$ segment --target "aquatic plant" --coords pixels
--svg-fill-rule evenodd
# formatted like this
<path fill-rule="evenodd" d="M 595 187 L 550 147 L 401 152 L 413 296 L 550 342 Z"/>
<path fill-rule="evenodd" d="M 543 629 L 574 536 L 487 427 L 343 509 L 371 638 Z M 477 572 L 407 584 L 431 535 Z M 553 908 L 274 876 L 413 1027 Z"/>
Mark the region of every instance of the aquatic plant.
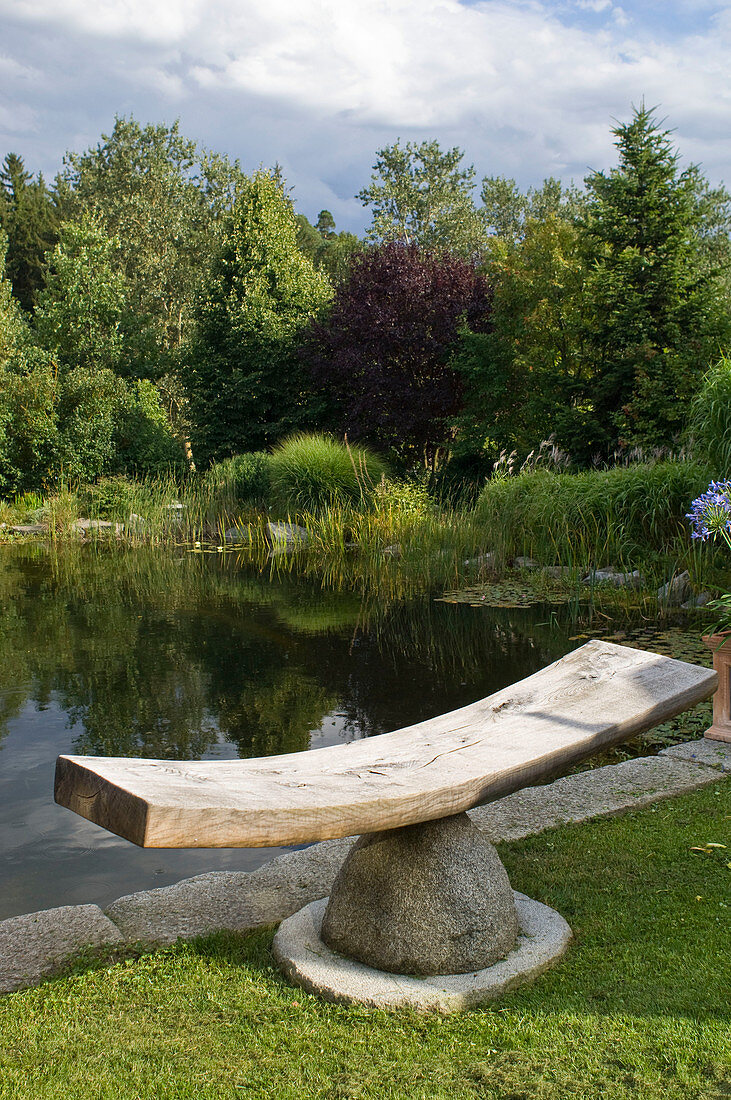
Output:
<path fill-rule="evenodd" d="M 490 480 L 479 497 L 476 514 L 489 533 L 490 546 L 504 561 L 523 554 L 546 564 L 555 564 L 586 569 L 608 563 L 633 569 L 639 566 L 666 575 L 669 566 L 697 564 L 683 520 L 688 501 L 708 483 L 708 471 L 702 464 L 686 461 L 670 460 L 570 474 L 536 470 Z"/>

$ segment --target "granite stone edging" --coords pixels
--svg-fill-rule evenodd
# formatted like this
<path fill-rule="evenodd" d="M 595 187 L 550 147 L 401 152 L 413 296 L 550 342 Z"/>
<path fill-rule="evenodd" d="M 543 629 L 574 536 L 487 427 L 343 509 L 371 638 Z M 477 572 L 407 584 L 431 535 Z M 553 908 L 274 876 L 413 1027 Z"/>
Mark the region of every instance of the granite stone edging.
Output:
<path fill-rule="evenodd" d="M 224 928 L 243 932 L 261 925 L 280 922 L 308 904 L 326 896 L 355 837 L 326 841 L 277 857 L 252 872 L 212 872 L 184 880 L 173 885 L 120 897 L 103 912 L 97 905 L 64 906 L 0 921 L 0 992 L 8 992 L 40 983 L 68 956 L 88 946 L 140 941 L 161 946 Z M 576 823 L 637 808 L 714 783 L 724 773 L 731 773 L 731 744 L 703 739 L 665 749 L 657 756 L 640 758 L 571 775 L 542 786 L 526 788 L 493 803 L 470 810 L 470 815 L 492 842 L 520 839 L 566 823 Z"/>

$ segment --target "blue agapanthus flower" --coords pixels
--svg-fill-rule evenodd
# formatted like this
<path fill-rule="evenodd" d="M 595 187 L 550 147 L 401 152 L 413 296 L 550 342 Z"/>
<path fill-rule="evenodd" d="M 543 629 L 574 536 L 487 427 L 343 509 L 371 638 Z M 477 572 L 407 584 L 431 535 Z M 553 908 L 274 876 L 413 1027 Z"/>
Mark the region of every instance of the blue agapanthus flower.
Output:
<path fill-rule="evenodd" d="M 692 502 L 692 511 L 685 516 L 690 520 L 692 529 L 692 538 L 704 541 L 719 535 L 731 546 L 731 480 L 711 482 L 707 490 Z"/>

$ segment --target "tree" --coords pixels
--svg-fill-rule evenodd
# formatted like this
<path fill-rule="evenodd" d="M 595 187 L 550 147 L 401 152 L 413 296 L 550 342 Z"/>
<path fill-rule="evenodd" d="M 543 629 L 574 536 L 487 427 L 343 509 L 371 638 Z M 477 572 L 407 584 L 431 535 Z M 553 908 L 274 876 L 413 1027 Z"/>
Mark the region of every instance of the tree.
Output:
<path fill-rule="evenodd" d="M 109 238 L 95 220 L 85 217 L 80 225 L 66 223 L 62 228 L 60 240 L 49 260 L 49 274 L 46 289 L 41 293 L 35 319 L 36 332 L 43 345 L 55 355 L 65 371 L 81 365 L 88 370 L 107 369 L 119 374 L 130 373 L 130 366 L 126 359 L 125 321 L 129 323 L 126 281 L 114 262 L 121 248 L 119 238 Z"/>
<path fill-rule="evenodd" d="M 481 194 L 483 205 L 480 212 L 492 240 L 516 242 L 522 238 L 528 222 L 541 222 L 550 216 L 571 222 L 576 220 L 583 203 L 583 196 L 573 185 L 565 188 L 560 181 L 553 177 L 546 178 L 540 188 L 530 188 L 522 194 L 513 178 L 492 176 L 483 178 Z"/>
<path fill-rule="evenodd" d="M 706 367 L 729 337 L 728 309 L 709 255 L 709 189 L 695 165 L 681 171 L 669 130 L 662 129 L 653 112 L 643 106 L 635 110 L 631 121 L 614 129 L 620 164 L 608 173 L 594 172 L 585 180 L 589 195 L 584 226 L 594 262 L 587 288 L 594 310 L 592 349 L 598 372 L 593 390 L 596 447 L 606 452 L 620 445 L 663 446 L 678 438 L 686 416 L 687 403 L 698 388 Z M 719 211 L 718 196 L 710 205 Z M 721 265 L 728 268 L 727 253 Z"/>
<path fill-rule="evenodd" d="M 495 459 L 501 450 L 519 450 L 524 456 L 552 434 L 563 448 L 573 452 L 583 448 L 587 431 L 587 391 L 591 385 L 591 356 L 587 347 L 589 322 L 584 293 L 586 266 L 580 231 L 570 221 L 551 213 L 541 219 L 528 216 L 521 224 L 519 237 L 510 233 L 493 240 L 487 272 L 494 293 L 491 331 L 487 334 L 463 332 L 453 363 L 465 382 L 465 408 L 460 420 L 459 450 Z"/>
<path fill-rule="evenodd" d="M 426 251 L 413 244 L 389 243 L 365 252 L 355 260 L 349 279 L 338 287 L 328 319 L 314 327 L 307 352 L 317 387 L 334 403 L 333 425 L 353 438 L 389 450 L 405 463 L 426 462 L 433 470 L 452 437 L 452 420 L 460 409 L 462 392 L 459 374 L 450 366 L 449 357 L 462 323 L 474 331 L 485 331 L 489 322 L 489 292 L 485 281 L 470 263 L 457 257 Z"/>
<path fill-rule="evenodd" d="M 29 326 L 11 292 L 11 285 L 4 273 L 6 239 L 0 229 L 0 494 L 7 495 L 40 487 L 54 465 L 57 445 L 57 379 L 50 360 L 34 347 Z"/>
<path fill-rule="evenodd" d="M 394 145 L 379 150 L 370 185 L 357 195 L 363 205 L 372 207 L 372 222 L 367 238 L 374 242 L 397 241 L 433 249 L 446 249 L 467 259 L 480 252 L 485 242 L 485 233 L 481 218 L 473 203 L 474 167 L 461 167 L 463 152 L 457 147 L 443 151 L 437 141 L 426 141 L 419 144 L 408 142 L 402 146 L 398 140 Z"/>
<path fill-rule="evenodd" d="M 30 311 L 34 308 L 38 293 L 44 285 L 44 264 L 46 252 L 53 247 L 57 238 L 58 216 L 53 200 L 41 175 L 35 181 L 25 168 L 22 158 L 10 152 L 5 158 L 0 174 L 0 227 L 7 234 L 8 242 L 6 273 L 12 284 L 14 294 L 25 310 Z"/>
<path fill-rule="evenodd" d="M 292 207 L 281 183 L 270 173 L 259 171 L 241 188 L 234 210 L 231 228 L 198 310 L 198 330 L 185 377 L 196 431 L 194 442 L 196 457 L 205 462 L 239 452 L 261 450 L 296 428 L 310 426 L 309 401 L 303 370 L 295 355 L 295 340 L 300 330 L 329 301 L 332 291 L 327 277 L 317 272 L 297 246 L 297 225 Z"/>
<path fill-rule="evenodd" d="M 315 227 L 322 238 L 328 239 L 335 236 L 336 222 L 331 212 L 327 210 L 321 210 L 318 216 L 318 220 Z"/>
<path fill-rule="evenodd" d="M 304 214 L 295 214 L 297 226 L 297 244 L 301 251 L 312 263 L 316 270 L 321 271 L 328 276 L 334 284 L 346 277 L 354 257 L 362 248 L 362 243 L 357 236 L 346 231 L 337 232 L 333 216 L 327 211 L 321 211 L 316 226 L 312 225 Z"/>
<path fill-rule="evenodd" d="M 123 273 L 129 285 L 129 302 L 135 311 L 152 319 L 162 352 L 170 352 L 181 348 L 189 334 L 195 296 L 218 244 L 221 226 L 231 210 L 237 189 L 245 179 L 237 163 L 231 164 L 226 158 L 199 152 L 195 143 L 180 135 L 179 124 L 141 126 L 134 118 L 116 118 L 112 134 L 103 136 L 97 147 L 80 154 L 67 154 L 65 171 L 59 184 L 66 204 L 74 208 L 76 221 L 84 210 L 94 215 L 109 237 L 120 241 L 117 269 Z"/>

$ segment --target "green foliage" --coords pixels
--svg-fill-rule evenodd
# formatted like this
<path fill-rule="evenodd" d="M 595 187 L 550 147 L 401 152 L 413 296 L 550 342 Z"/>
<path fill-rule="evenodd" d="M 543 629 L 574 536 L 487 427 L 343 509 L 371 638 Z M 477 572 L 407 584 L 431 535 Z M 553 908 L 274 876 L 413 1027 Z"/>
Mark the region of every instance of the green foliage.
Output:
<path fill-rule="evenodd" d="M 369 240 L 376 242 L 402 241 L 428 248 L 445 249 L 465 257 L 472 257 L 484 248 L 486 235 L 483 222 L 474 205 L 472 194 L 474 187 L 474 167 L 462 168 L 461 163 L 464 153 L 457 147 L 443 151 L 436 140 L 419 143 L 406 142 L 403 146 L 399 141 L 378 151 L 370 184 L 357 195 L 363 205 L 372 207 L 372 223 L 368 233 Z"/>
<path fill-rule="evenodd" d="M 41 175 L 35 181 L 26 170 L 22 158 L 10 152 L 5 158 L 0 174 L 0 228 L 8 237 L 7 275 L 12 284 L 14 295 L 25 310 L 33 310 L 38 294 L 44 284 L 44 271 L 45 253 L 52 248 L 56 240 L 59 216 L 58 211 Z"/>
<path fill-rule="evenodd" d="M 78 367 L 64 376 L 60 387 L 58 413 L 59 443 L 59 472 L 68 481 L 91 481 L 116 469 L 117 457 L 115 438 L 119 412 L 125 401 L 127 393 L 125 383 L 110 370 Z"/>
<path fill-rule="evenodd" d="M 67 155 L 63 180 L 75 221 L 85 211 L 99 219 L 108 237 L 119 241 L 119 271 L 123 271 L 129 283 L 129 302 L 137 315 L 151 318 L 162 353 L 181 347 L 189 333 L 194 298 L 210 261 L 217 250 L 220 232 L 243 176 L 237 163 L 231 164 L 223 157 L 204 154 L 179 132 L 179 123 L 141 126 L 134 118 L 116 118 L 113 130 L 93 149 Z"/>
<path fill-rule="evenodd" d="M 199 308 L 197 333 L 186 378 L 195 433 L 193 441 L 196 459 L 204 464 L 246 450 L 260 450 L 280 439 L 294 428 L 305 427 L 312 418 L 307 376 L 297 357 L 296 336 L 331 298 L 331 284 L 297 248 L 295 214 L 280 182 L 271 174 L 260 170 L 242 187 L 236 203 L 232 227 Z"/>
<path fill-rule="evenodd" d="M 434 503 L 430 497 L 427 486 L 424 480 L 395 480 L 391 478 L 383 477 L 375 487 L 373 495 L 374 506 L 377 510 L 394 512 L 409 518 L 424 518 L 434 512 Z"/>
<path fill-rule="evenodd" d="M 139 502 L 139 485 L 122 475 L 100 477 L 95 483 L 82 485 L 77 491 L 77 498 L 81 514 L 88 517 L 110 520 L 126 521 Z"/>
<path fill-rule="evenodd" d="M 46 289 L 40 293 L 35 318 L 36 331 L 40 341 L 58 360 L 64 370 L 81 367 L 87 370 L 104 369 L 120 374 L 132 373 L 125 325 L 132 327 L 128 309 L 126 280 L 118 268 L 119 238 L 108 238 L 96 221 L 86 218 L 79 225 L 68 223 L 61 227 L 59 242 L 50 257 Z"/>
<path fill-rule="evenodd" d="M 91 480 L 120 468 L 139 473 L 160 473 L 181 465 L 181 452 L 157 392 L 150 382 L 126 382 L 110 369 L 122 347 L 116 322 L 121 312 L 119 286 L 103 259 L 112 245 L 92 227 L 67 227 L 57 253 L 61 269 L 52 277 L 49 289 L 42 293 L 37 315 L 39 329 L 56 353 L 63 369 L 33 342 L 33 335 L 10 293 L 9 281 L 0 277 L 0 493 L 7 495 L 69 480 Z"/>
<path fill-rule="evenodd" d="M 274 496 L 281 508 L 292 514 L 316 513 L 332 505 L 359 502 L 369 498 L 386 471 L 385 465 L 379 457 L 364 447 L 343 444 L 328 436 L 304 433 L 295 435 L 276 447 L 271 456 L 271 479 Z"/>
<path fill-rule="evenodd" d="M 313 226 L 304 214 L 295 215 L 297 226 L 297 244 L 301 251 L 312 263 L 315 269 L 324 273 L 335 283 L 342 281 L 347 275 L 356 254 L 362 250 L 363 244 L 356 235 L 344 231 L 336 232 L 334 218 L 328 210 L 320 211 L 317 225 Z"/>
<path fill-rule="evenodd" d="M 596 444 L 606 453 L 618 445 L 656 446 L 672 444 L 683 428 L 687 402 L 698 390 L 704 369 L 731 334 L 727 308 L 708 266 L 708 188 L 694 165 L 681 172 L 670 132 L 661 129 L 652 111 L 641 106 L 630 122 L 615 129 L 620 164 L 608 174 L 597 172 L 586 179 L 589 196 L 584 227 L 594 260 L 586 288 L 595 313 L 591 344 L 598 371 L 592 389 Z"/>
<path fill-rule="evenodd" d="M 23 368 L 19 370 L 0 370 L 0 494 L 6 496 L 25 490 L 38 489 L 51 479 L 58 466 L 59 440 L 57 418 L 58 394 L 58 380 L 50 363 L 37 355 L 24 356 Z"/>
<path fill-rule="evenodd" d="M 483 206 L 480 212 L 492 238 L 500 242 L 514 244 L 523 236 L 530 221 L 541 222 L 549 218 L 556 218 L 571 222 L 575 220 L 583 204 L 583 195 L 572 185 L 565 189 L 560 180 L 552 177 L 546 178 L 540 188 L 529 188 L 524 194 L 520 191 L 514 179 L 498 176 L 483 178 L 481 195 Z"/>
<path fill-rule="evenodd" d="M 40 487 L 54 465 L 57 447 L 56 405 L 57 401 L 57 378 L 50 362 L 34 347 L 28 325 L 11 293 L 10 281 L 3 274 L 5 240 L 0 230 L 0 493 L 5 496 Z"/>
<path fill-rule="evenodd" d="M 202 478 L 202 488 L 205 495 L 215 499 L 221 512 L 227 513 L 242 505 L 264 506 L 269 499 L 271 484 L 270 472 L 271 456 L 266 452 L 252 452 L 233 456 L 211 465 Z"/>
<path fill-rule="evenodd" d="M 586 434 L 587 392 L 591 385 L 591 358 L 587 351 L 587 328 L 590 323 L 583 291 L 586 274 L 583 244 L 577 227 L 564 217 L 551 213 L 542 218 L 530 216 L 523 221 L 519 235 L 492 238 L 487 271 L 493 291 L 490 333 L 463 332 L 452 362 L 464 381 L 464 410 L 458 421 L 457 454 L 484 452 L 494 458 L 503 449 L 527 453 L 535 441 L 553 434 L 565 448 L 581 452 Z"/>
<path fill-rule="evenodd" d="M 690 461 L 664 461 L 575 474 L 557 474 L 541 469 L 511 477 L 496 478 L 488 482 L 479 498 L 475 517 L 486 531 L 486 542 L 505 560 L 524 553 L 544 563 L 583 567 L 610 565 L 635 567 L 665 553 L 676 559 L 689 552 L 690 541 L 684 516 L 692 500 L 708 485 L 707 467 Z"/>
<path fill-rule="evenodd" d="M 115 430 L 116 466 L 129 473 L 141 476 L 181 475 L 185 468 L 181 443 L 173 431 L 158 388 L 151 381 L 143 379 L 129 382 L 125 396 L 118 409 Z"/>
<path fill-rule="evenodd" d="M 713 471 L 718 480 L 731 476 L 731 358 L 724 356 L 705 375 L 702 386 L 693 401 L 689 426 L 689 436 L 692 450 L 695 456 Z"/>

